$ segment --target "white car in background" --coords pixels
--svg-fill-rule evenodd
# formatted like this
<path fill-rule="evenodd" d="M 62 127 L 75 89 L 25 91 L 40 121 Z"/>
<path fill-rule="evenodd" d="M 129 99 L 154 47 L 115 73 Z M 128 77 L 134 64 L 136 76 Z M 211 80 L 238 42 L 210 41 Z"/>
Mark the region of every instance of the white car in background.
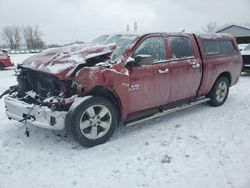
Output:
<path fill-rule="evenodd" d="M 239 44 L 238 47 L 240 50 L 240 51 L 244 51 L 244 49 L 250 44 Z"/>
<path fill-rule="evenodd" d="M 241 52 L 241 54 L 243 58 L 243 67 L 242 71 L 245 72 L 250 72 L 250 44 L 241 44 L 240 43 L 239 48 Z"/>

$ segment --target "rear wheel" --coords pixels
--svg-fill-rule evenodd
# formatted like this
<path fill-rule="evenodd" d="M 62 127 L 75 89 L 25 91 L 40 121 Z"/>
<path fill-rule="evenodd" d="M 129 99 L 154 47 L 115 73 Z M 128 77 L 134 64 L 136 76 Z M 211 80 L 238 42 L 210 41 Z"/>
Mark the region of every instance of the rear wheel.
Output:
<path fill-rule="evenodd" d="M 75 109 L 72 115 L 71 122 L 72 122 L 71 126 L 70 131 L 74 139 L 83 146 L 89 147 L 104 143 L 112 136 L 118 124 L 118 115 L 117 110 L 115 106 L 112 102 L 105 98 L 99 97 L 92 97 L 84 102 Z"/>
<path fill-rule="evenodd" d="M 226 100 L 228 96 L 229 90 L 229 80 L 225 77 L 220 77 L 215 83 L 213 87 L 209 96 L 211 99 L 208 103 L 209 104 L 212 106 L 221 106 Z"/>
<path fill-rule="evenodd" d="M 0 65 L 0 70 L 4 70 L 4 66 L 1 62 Z"/>

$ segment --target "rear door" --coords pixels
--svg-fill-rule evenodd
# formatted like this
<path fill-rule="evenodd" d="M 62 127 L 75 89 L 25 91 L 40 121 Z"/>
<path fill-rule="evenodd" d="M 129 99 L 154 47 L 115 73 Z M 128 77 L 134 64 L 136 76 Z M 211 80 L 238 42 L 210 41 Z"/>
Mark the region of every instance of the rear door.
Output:
<path fill-rule="evenodd" d="M 154 58 L 154 63 L 150 65 L 140 65 L 137 67 L 133 67 L 131 71 L 129 76 L 130 80 L 129 87 L 129 107 L 128 109 L 129 113 L 136 112 L 155 107 L 165 104 L 167 102 L 170 90 L 170 77 L 167 63 L 166 44 L 166 39 L 164 35 L 151 35 L 153 36 L 148 36 L 143 39 L 135 48 L 133 53 L 131 57 L 134 58 L 138 55 L 150 55 Z"/>
<path fill-rule="evenodd" d="M 168 36 L 168 45 L 170 49 L 171 53 L 169 70 L 171 77 L 171 82 L 169 98 L 169 102 L 172 102 L 188 98 L 192 98 L 196 96 L 199 89 L 202 77 L 202 61 L 200 57 L 198 47 L 195 40 L 192 35 L 188 35 L 182 34 L 184 35 L 176 35 Z"/>

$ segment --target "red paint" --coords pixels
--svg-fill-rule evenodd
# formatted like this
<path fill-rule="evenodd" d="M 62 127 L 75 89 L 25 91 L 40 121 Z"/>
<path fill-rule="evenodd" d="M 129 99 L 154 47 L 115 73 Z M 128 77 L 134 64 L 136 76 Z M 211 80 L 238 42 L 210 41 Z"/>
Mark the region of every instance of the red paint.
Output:
<path fill-rule="evenodd" d="M 238 49 L 234 38 L 227 35 L 213 36 L 209 36 L 215 38 L 220 37 L 232 40 L 237 52 L 233 55 L 222 55 L 211 57 L 206 56 L 201 39 L 208 37 L 208 36 L 203 36 L 180 33 L 153 33 L 151 34 L 142 35 L 135 39 L 131 46 L 126 49 L 119 62 L 110 68 L 98 67 L 86 67 L 79 70 L 74 78 L 70 78 L 66 76 L 71 68 L 65 70 L 55 75 L 60 79 L 72 79 L 77 82 L 77 85 L 84 89 L 84 92 L 80 94 L 81 96 L 88 95 L 91 90 L 98 86 L 99 86 L 113 93 L 120 106 L 123 119 L 127 118 L 131 115 L 149 109 L 154 108 L 187 99 L 194 99 L 198 97 L 207 95 L 218 77 L 222 74 L 229 74 L 231 81 L 231 86 L 235 84 L 238 78 L 242 68 L 242 58 Z M 167 60 L 161 63 L 146 67 L 134 67 L 129 70 L 124 67 L 125 62 L 132 54 L 141 42 L 143 42 L 147 37 L 161 36 L 164 37 L 165 43 L 165 48 Z M 168 36 L 184 36 L 190 39 L 193 50 L 193 57 L 188 59 L 182 60 L 179 59 L 171 60 L 171 52 L 169 48 Z M 169 74 L 159 74 L 159 70 L 163 71 L 167 69 L 169 70 Z M 39 60 L 41 61 L 38 65 L 47 61 L 47 58 Z M 193 68 L 192 64 L 199 64 L 199 68 Z M 88 50 L 89 54 L 93 52 Z"/>
<path fill-rule="evenodd" d="M 116 47 L 113 43 L 113 45 L 98 45 L 98 46 L 91 44 L 85 44 L 81 45 L 76 45 L 60 48 L 46 50 L 38 55 L 32 56 L 24 61 L 23 63 L 23 67 L 26 67 L 34 70 L 43 72 L 54 75 L 61 80 L 69 79 L 70 75 L 70 71 L 75 68 L 82 63 L 85 63 L 85 60 L 88 59 L 88 56 L 91 55 L 102 53 L 106 54 L 110 54 L 114 51 Z M 75 56 L 79 59 L 79 62 L 76 61 Z"/>
<path fill-rule="evenodd" d="M 11 61 L 9 56 L 4 53 L 1 53 L 0 51 L 0 64 L 2 64 L 5 68 L 13 66 L 12 62 Z"/>
<path fill-rule="evenodd" d="M 196 98 L 208 94 L 219 75 L 226 72 L 230 74 L 231 80 L 231 85 L 234 85 L 239 76 L 242 65 L 242 60 L 239 51 L 234 55 L 216 57 L 210 58 L 206 57 L 205 53 L 202 46 L 202 36 L 197 36 L 198 44 L 193 35 L 181 34 L 162 34 L 153 34 L 141 36 L 133 46 L 127 50 L 122 58 L 122 62 L 112 67 L 112 69 L 98 68 L 84 68 L 78 73 L 77 80 L 89 91 L 98 85 L 100 85 L 114 93 L 119 99 L 122 106 L 122 113 L 124 120 L 131 114 L 170 103 L 186 99 Z M 129 56 L 130 56 L 141 41 L 150 36 L 157 36 L 160 35 L 164 36 L 166 40 L 166 46 L 168 46 L 167 38 L 169 35 L 180 36 L 186 36 L 191 40 L 194 53 L 194 58 L 185 60 L 167 60 L 167 62 L 157 64 L 150 67 L 135 67 L 131 70 L 129 70 L 129 74 L 121 74 L 122 71 L 126 72 L 127 71 L 123 65 Z M 128 87 L 132 85 L 139 85 L 139 90 L 129 92 Z M 169 69 L 169 74 L 158 75 L 158 70 L 164 70 Z M 197 69 L 192 68 L 192 63 L 197 63 L 201 66 Z M 166 49 L 167 58 L 170 58 L 171 51 L 167 48 Z M 89 74 L 93 74 L 97 75 L 93 79 L 89 79 Z M 235 41 L 232 37 L 224 36 L 233 40 L 235 46 L 236 45 Z"/>

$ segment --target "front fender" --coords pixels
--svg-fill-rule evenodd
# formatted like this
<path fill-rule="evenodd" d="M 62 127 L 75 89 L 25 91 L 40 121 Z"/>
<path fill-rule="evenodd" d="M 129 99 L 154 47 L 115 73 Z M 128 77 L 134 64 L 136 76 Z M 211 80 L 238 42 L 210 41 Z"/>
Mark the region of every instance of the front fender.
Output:
<path fill-rule="evenodd" d="M 105 81 L 104 76 L 103 76 L 101 67 L 85 67 L 78 71 L 75 78 L 78 85 L 79 85 L 85 89 L 85 91 L 88 91 L 95 87 L 95 86 L 100 85 L 104 85 Z"/>

